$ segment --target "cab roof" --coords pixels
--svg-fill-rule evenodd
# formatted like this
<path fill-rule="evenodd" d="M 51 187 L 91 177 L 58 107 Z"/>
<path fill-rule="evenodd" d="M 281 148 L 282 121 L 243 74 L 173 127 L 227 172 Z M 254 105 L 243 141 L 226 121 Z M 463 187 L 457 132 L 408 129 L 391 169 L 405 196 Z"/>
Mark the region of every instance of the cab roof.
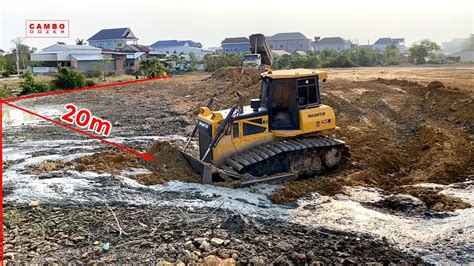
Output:
<path fill-rule="evenodd" d="M 321 71 L 312 69 L 291 69 L 287 70 L 270 70 L 263 73 L 261 75 L 262 78 L 283 79 L 301 78 L 318 76 L 320 80 L 324 80 L 327 79 L 328 75 L 329 74 L 325 71 Z"/>

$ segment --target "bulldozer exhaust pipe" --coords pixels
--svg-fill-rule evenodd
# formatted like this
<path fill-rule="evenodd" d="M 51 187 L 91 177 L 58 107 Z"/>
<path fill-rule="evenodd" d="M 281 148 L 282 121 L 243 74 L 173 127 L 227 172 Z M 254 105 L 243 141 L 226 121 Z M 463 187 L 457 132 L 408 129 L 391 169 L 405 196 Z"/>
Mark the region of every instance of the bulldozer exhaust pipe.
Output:
<path fill-rule="evenodd" d="M 239 109 L 238 113 L 241 114 L 243 114 L 244 101 L 244 97 L 242 93 L 238 91 L 238 92 L 235 93 L 237 94 L 239 101 Z"/>

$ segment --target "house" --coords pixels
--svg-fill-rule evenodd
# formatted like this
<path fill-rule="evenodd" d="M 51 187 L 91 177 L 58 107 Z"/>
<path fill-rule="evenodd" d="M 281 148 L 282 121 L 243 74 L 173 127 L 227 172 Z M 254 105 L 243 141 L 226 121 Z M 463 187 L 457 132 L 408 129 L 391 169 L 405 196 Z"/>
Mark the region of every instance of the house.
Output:
<path fill-rule="evenodd" d="M 117 51 L 128 52 L 132 53 L 135 52 L 141 52 L 148 53 L 150 52 L 150 48 L 146 46 L 134 44 L 132 44 L 128 45 L 124 46 L 126 47 L 114 49 Z"/>
<path fill-rule="evenodd" d="M 314 51 L 321 52 L 326 49 L 331 49 L 335 51 L 342 51 L 351 49 L 351 42 L 340 37 L 326 37 L 321 39 L 317 36 L 312 44 L 313 48 Z"/>
<path fill-rule="evenodd" d="M 404 38 L 393 38 L 385 37 L 383 38 L 379 38 L 373 45 L 373 49 L 377 51 L 384 51 L 387 46 L 394 45 L 399 49 L 400 53 L 405 53 L 406 51 L 405 42 Z"/>
<path fill-rule="evenodd" d="M 191 52 L 195 54 L 200 61 L 203 58 L 205 53 L 202 48 L 202 44 L 191 40 L 161 40 L 163 41 L 158 41 L 149 46 L 152 52 L 153 50 L 153 54 L 164 54 L 168 56 L 175 54 L 176 55 L 181 55 L 188 59 Z"/>
<path fill-rule="evenodd" d="M 265 38 L 271 50 L 283 50 L 288 52 L 293 53 L 297 51 L 311 51 L 311 40 L 301 33 L 299 32 L 289 32 L 287 33 L 278 33 L 272 36 Z"/>
<path fill-rule="evenodd" d="M 472 34 L 467 38 L 456 38 L 449 42 L 442 43 L 442 49 L 445 56 L 461 62 L 474 62 L 474 34 Z"/>
<path fill-rule="evenodd" d="M 279 56 L 290 55 L 290 53 L 289 53 L 284 50 L 271 50 L 271 51 L 274 55 Z"/>
<path fill-rule="evenodd" d="M 250 52 L 250 43 L 248 38 L 246 37 L 228 37 L 230 38 L 226 38 L 221 42 L 221 46 L 225 54 L 234 53 L 243 53 L 245 54 Z"/>
<path fill-rule="evenodd" d="M 99 48 L 86 45 L 72 45 L 56 44 L 45 48 L 38 52 L 32 53 L 30 56 L 32 62 L 41 62 L 44 67 L 32 67 L 32 73 L 53 73 L 57 72 L 58 67 L 68 67 L 76 69 L 80 72 L 87 72 L 96 71 L 100 66 L 100 71 L 106 70 L 106 72 L 112 73 L 116 73 L 116 66 L 114 60 L 109 60 L 109 57 L 104 56 L 101 49 Z"/>
<path fill-rule="evenodd" d="M 98 32 L 87 40 L 90 46 L 101 48 L 114 50 L 118 48 L 122 48 L 131 43 L 135 44 L 139 40 L 133 33 L 130 28 L 117 28 L 113 29 L 103 29 Z"/>

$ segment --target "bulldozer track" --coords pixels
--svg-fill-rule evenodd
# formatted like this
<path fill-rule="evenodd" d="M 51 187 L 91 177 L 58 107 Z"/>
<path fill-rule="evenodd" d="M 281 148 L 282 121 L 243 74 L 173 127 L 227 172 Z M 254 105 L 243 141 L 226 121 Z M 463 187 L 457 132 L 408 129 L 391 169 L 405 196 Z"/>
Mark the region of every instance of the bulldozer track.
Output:
<path fill-rule="evenodd" d="M 268 176 L 279 173 L 288 172 L 294 173 L 298 176 L 309 176 L 323 173 L 338 166 L 344 160 L 350 157 L 350 149 L 345 142 L 341 140 L 322 137 L 313 137 L 311 138 L 284 139 L 258 145 L 236 153 L 225 159 L 225 161 L 220 167 L 223 169 L 239 174 L 249 174 L 253 176 Z"/>

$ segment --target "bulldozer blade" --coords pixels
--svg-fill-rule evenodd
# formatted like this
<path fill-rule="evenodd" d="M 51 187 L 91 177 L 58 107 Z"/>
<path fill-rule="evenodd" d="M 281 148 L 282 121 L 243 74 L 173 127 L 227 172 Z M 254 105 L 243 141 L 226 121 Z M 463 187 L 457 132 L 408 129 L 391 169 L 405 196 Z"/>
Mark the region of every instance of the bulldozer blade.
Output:
<path fill-rule="evenodd" d="M 186 159 L 193 170 L 203 177 L 203 184 L 212 184 L 212 181 L 213 167 L 211 164 L 203 162 L 200 160 L 194 157 L 193 156 L 183 152 L 181 152 Z"/>

